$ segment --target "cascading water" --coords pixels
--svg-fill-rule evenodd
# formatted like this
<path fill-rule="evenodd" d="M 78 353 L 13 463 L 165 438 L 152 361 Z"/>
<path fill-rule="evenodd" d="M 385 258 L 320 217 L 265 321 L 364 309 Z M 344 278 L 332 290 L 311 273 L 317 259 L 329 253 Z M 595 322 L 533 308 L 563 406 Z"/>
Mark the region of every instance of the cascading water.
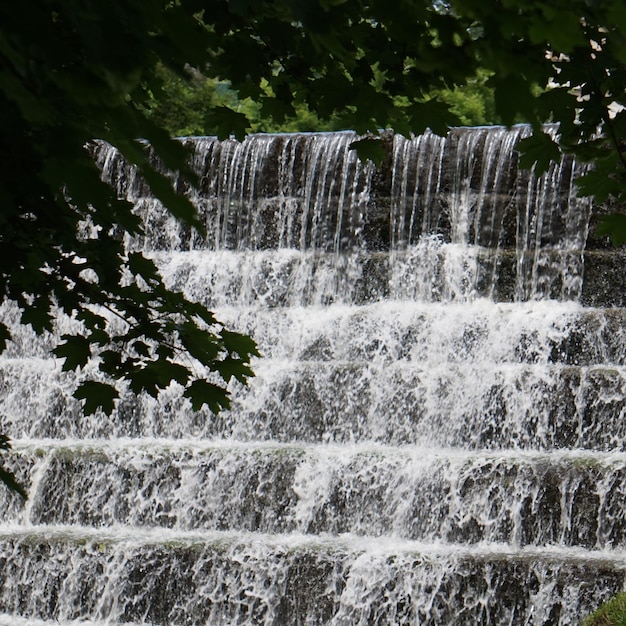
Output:
<path fill-rule="evenodd" d="M 249 389 L 234 388 L 233 408 L 218 416 L 194 413 L 175 385 L 159 401 L 127 394 L 111 416 L 82 417 L 59 365 L 48 354 L 50 338 L 37 339 L 23 328 L 0 362 L 0 430 L 15 436 L 16 469 L 30 486 L 30 501 L 2 493 L 0 624 L 221 624 L 495 624 L 572 624 L 626 584 L 626 320 L 623 291 L 610 290 L 624 263 L 587 235 L 592 205 L 576 197 L 573 180 L 579 167 L 567 157 L 540 178 L 518 169 L 515 145 L 527 128 L 454 129 L 448 136 L 385 137 L 389 156 L 380 168 L 361 164 L 349 149 L 352 133 L 253 136 L 243 142 L 191 139 L 202 187 L 191 192 L 209 234 L 204 238 L 172 221 L 115 151 L 102 144 L 95 155 L 106 177 L 134 202 L 146 225 L 146 236 L 126 244 L 156 257 L 167 284 L 216 309 L 219 320 L 256 338 L 263 355 Z M 11 323 L 17 312 L 5 303 L 2 317 Z"/>

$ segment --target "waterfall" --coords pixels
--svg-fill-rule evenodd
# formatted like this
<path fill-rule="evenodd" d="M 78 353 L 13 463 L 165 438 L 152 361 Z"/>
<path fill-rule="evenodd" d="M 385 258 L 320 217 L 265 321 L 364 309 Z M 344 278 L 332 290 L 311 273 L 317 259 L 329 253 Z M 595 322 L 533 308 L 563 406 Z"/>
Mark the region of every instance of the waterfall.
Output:
<path fill-rule="evenodd" d="M 583 168 L 568 156 L 540 176 L 518 168 L 517 142 L 531 131 L 521 126 L 451 130 L 447 137 L 383 135 L 386 157 L 381 166 L 360 162 L 350 148 L 354 133 L 256 135 L 243 141 L 187 138 L 201 183 L 195 190 L 175 181 L 197 206 L 205 235 L 176 222 L 150 194 L 141 178 L 108 144 L 98 144 L 94 156 L 106 179 L 135 204 L 146 231 L 125 244 L 154 258 L 167 285 L 212 308 L 227 326 L 255 337 L 263 357 L 252 364 L 257 375 L 248 388 L 232 383 L 233 406 L 217 416 L 193 410 L 175 383 L 158 399 L 124 393 L 112 415 L 83 416 L 72 394 L 72 379 L 48 353 L 54 339 L 17 327 L 18 311 L 7 301 L 0 309 L 4 322 L 15 327 L 14 339 L 0 360 L 0 431 L 14 436 L 13 468 L 32 494 L 26 503 L 12 493 L 0 492 L 0 625 L 318 625 L 421 624 L 572 625 L 626 585 L 626 315 L 621 252 L 608 250 L 590 227 L 600 209 L 577 195 L 574 180 Z M 69 332 L 76 321 L 59 317 L 57 333 Z"/>

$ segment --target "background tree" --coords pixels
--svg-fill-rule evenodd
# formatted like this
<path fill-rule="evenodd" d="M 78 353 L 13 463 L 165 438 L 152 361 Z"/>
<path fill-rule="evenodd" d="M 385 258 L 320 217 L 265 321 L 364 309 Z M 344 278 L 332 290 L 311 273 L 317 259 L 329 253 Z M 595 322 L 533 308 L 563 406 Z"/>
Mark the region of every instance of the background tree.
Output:
<path fill-rule="evenodd" d="M 294 113 L 279 121 L 261 115 L 261 105 L 250 98 L 240 100 L 228 81 L 208 78 L 196 68 L 187 68 L 187 76 L 182 76 L 159 64 L 156 71 L 162 82 L 162 87 L 157 94 L 152 94 L 146 112 L 154 122 L 163 127 L 174 137 L 210 135 L 215 131 L 210 122 L 212 111 L 219 106 L 227 107 L 246 116 L 249 124 L 246 130 L 252 133 L 301 132 L 345 130 L 335 114 L 328 119 L 322 119 L 304 102 L 297 102 L 293 104 Z M 488 82 L 490 75 L 483 70 L 479 70 L 477 77 L 468 79 L 466 84 L 434 90 L 428 94 L 430 99 L 437 97 L 448 106 L 460 123 L 467 126 L 492 125 L 502 123 L 495 112 L 494 93 Z M 400 106 L 404 106 L 403 97 L 398 97 L 395 102 Z"/>
<path fill-rule="evenodd" d="M 621 0 L 557 0 L 547 3 L 536 0 L 499 0 L 495 5 L 477 0 L 403 1 L 392 3 L 381 0 L 285 0 L 269 3 L 221 0 L 212 4 L 210 13 L 205 13 L 210 59 L 199 68 L 209 81 L 226 81 L 237 97 L 206 112 L 201 131 L 240 137 L 252 130 L 276 130 L 305 110 L 313 114 L 318 128 L 348 128 L 375 136 L 380 128 L 418 134 L 427 128 L 443 134 L 450 125 L 499 122 L 508 125 L 522 121 L 530 123 L 537 132 L 520 146 L 526 154 L 521 164 L 542 170 L 564 150 L 594 163 L 594 170 L 581 183 L 582 191 L 603 200 L 614 199 L 622 203 L 626 160 L 623 156 L 624 115 L 621 110 L 626 86 L 626 10 Z M 616 216 L 605 222 L 616 242 L 626 239 L 626 228 L 621 217 Z M 557 140 L 540 131 L 544 122 L 560 123 L 560 136 Z M 374 156 L 372 142 L 359 144 L 358 148 Z"/>
<path fill-rule="evenodd" d="M 443 102 L 445 93 L 489 76 L 482 84 L 494 90 L 494 110 L 488 116 L 508 125 L 525 120 L 539 132 L 542 122 L 561 122 L 561 137 L 558 145 L 542 132 L 526 143 L 526 165 L 538 161 L 540 168 L 559 154 L 559 148 L 593 160 L 601 170 L 596 178 L 604 178 L 602 157 L 608 149 L 614 162 L 612 193 L 617 194 L 623 170 L 618 145 L 622 135 L 623 115 L 616 106 L 624 101 L 624 65 L 626 61 L 626 9 L 620 0 L 557 0 L 547 3 L 536 0 L 501 0 L 495 4 L 474 0 L 456 0 L 448 2 L 396 2 L 352 0 L 300 1 L 270 3 L 216 2 L 210 27 L 212 57 L 206 69 L 206 76 L 227 79 L 240 97 L 260 102 L 262 114 L 279 123 L 294 112 L 297 104 L 304 103 L 324 121 L 333 115 L 340 126 L 366 133 L 389 127 L 401 133 L 421 133 L 427 126 L 439 133 L 462 120 Z M 220 107 L 209 119 L 220 135 L 241 134 L 250 124 L 243 113 Z M 602 149 L 596 135 L 603 128 L 608 141 Z"/>
<path fill-rule="evenodd" d="M 604 200 L 624 202 L 626 175 L 624 102 L 626 83 L 626 8 L 622 0 L 499 0 L 489 3 L 479 0 L 275 0 L 269 3 L 246 0 L 109 0 L 41 0 L 0 6 L 0 292 L 22 309 L 21 321 L 41 333 L 52 329 L 57 310 L 75 317 L 84 325 L 81 332 L 63 337 L 55 351 L 68 370 L 81 369 L 94 358 L 104 379 L 84 381 L 76 392 L 88 411 L 113 409 L 119 383 L 155 395 L 172 381 L 182 384 L 194 407 L 207 403 L 214 411 L 229 403 L 225 385 L 232 376 L 245 382 L 255 348 L 252 340 L 223 328 L 206 309 L 165 289 L 153 263 L 138 254 L 126 254 L 119 235 L 140 233 L 142 226 L 129 205 L 103 183 L 87 149 L 93 139 L 107 140 L 137 167 L 153 191 L 174 216 L 200 229 L 192 204 L 174 192 L 168 179 L 152 166 L 145 146 L 148 142 L 165 167 L 193 180 L 184 148 L 156 123 L 164 120 L 164 96 L 172 72 L 182 80 L 203 76 L 210 106 L 202 111 L 202 132 L 239 138 L 270 120 L 272 125 L 290 124 L 306 113 L 318 124 L 353 129 L 369 138 L 354 145 L 364 157 L 381 158 L 382 148 L 376 138 L 381 127 L 418 135 L 427 128 L 442 134 L 461 121 L 453 96 L 462 85 L 493 89 L 493 111 L 485 116 L 509 124 L 525 119 L 536 134 L 523 142 L 523 165 L 542 169 L 564 149 L 592 162 L 595 167 L 580 183 L 583 192 Z M 626 240 L 625 217 L 617 215 L 606 222 L 616 242 Z M 560 136 L 555 140 L 540 130 L 546 120 L 560 123 Z M 195 132 L 197 122 L 190 114 L 176 130 Z M 0 323 L 0 350 L 10 338 L 9 329 Z M 198 370 L 177 357 L 184 352 L 203 367 Z"/>

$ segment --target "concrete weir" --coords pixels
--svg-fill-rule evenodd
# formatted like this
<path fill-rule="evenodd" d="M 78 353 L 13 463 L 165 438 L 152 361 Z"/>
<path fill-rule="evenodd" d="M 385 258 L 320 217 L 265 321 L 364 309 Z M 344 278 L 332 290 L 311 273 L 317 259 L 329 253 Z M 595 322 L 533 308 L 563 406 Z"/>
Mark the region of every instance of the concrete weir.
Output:
<path fill-rule="evenodd" d="M 603 209 L 578 196 L 575 181 L 584 168 L 567 156 L 540 177 L 518 168 L 517 142 L 531 131 L 523 126 L 450 130 L 448 136 L 383 136 L 387 156 L 380 167 L 360 162 L 350 148 L 354 133 L 255 135 L 243 142 L 187 137 L 201 182 L 197 190 L 179 186 L 194 201 L 207 231 L 203 236 L 175 222 L 149 193 L 145 184 L 109 145 L 99 144 L 94 153 L 105 178 L 134 203 L 145 224 L 145 236 L 126 241 L 126 246 L 154 257 L 168 286 L 210 306 L 227 326 L 253 336 L 263 356 L 253 366 L 257 376 L 246 389 L 233 382 L 233 406 L 217 416 L 193 410 L 176 385 L 169 387 L 159 400 L 125 393 L 112 414 L 84 417 L 72 395 L 72 379 L 48 353 L 55 337 L 38 337 L 22 327 L 0 361 L 0 431 L 14 436 L 14 470 L 29 487 L 30 500 L 0 492 L 0 625 L 144 626 L 257 625 L 572 625 L 626 585 L 626 300 L 623 254 L 594 233 Z M 12 304 L 0 306 L 6 324 L 18 319 Z M 59 333 L 75 322 L 59 319 Z"/>

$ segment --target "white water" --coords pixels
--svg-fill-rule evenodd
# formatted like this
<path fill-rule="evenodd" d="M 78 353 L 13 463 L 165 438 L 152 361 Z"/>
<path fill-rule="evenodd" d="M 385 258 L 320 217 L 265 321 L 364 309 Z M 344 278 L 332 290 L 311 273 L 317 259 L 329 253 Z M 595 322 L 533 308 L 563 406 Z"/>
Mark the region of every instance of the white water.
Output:
<path fill-rule="evenodd" d="M 522 128 L 455 131 L 445 140 L 430 134 L 409 141 L 396 136 L 391 144 L 392 165 L 383 171 L 359 164 L 347 148 L 353 134 L 259 136 L 242 143 L 193 140 L 203 188 L 192 194 L 208 227 L 206 240 L 168 220 L 137 178 L 104 145 L 97 157 L 107 176 L 134 201 L 148 224 L 146 239 L 127 243 L 156 257 L 167 284 L 210 306 L 225 324 L 254 336 L 263 355 L 249 390 L 233 386 L 234 408 L 218 416 L 193 412 L 175 385 L 158 402 L 126 394 L 112 416 L 83 417 L 71 395 L 71 382 L 47 352 L 52 342 L 21 329 L 0 364 L 0 426 L 15 437 L 15 468 L 31 486 L 29 502 L 2 493 L 0 623 L 96 625 L 138 624 L 575 624 L 596 604 L 624 586 L 626 563 L 626 410 L 625 313 L 620 309 L 583 307 L 585 246 L 590 206 L 574 196 L 572 163 L 566 160 L 539 179 L 516 170 L 514 143 L 528 131 Z M 3 319 L 15 320 L 15 310 L 4 304 Z M 59 332 L 74 324 L 61 318 Z"/>

